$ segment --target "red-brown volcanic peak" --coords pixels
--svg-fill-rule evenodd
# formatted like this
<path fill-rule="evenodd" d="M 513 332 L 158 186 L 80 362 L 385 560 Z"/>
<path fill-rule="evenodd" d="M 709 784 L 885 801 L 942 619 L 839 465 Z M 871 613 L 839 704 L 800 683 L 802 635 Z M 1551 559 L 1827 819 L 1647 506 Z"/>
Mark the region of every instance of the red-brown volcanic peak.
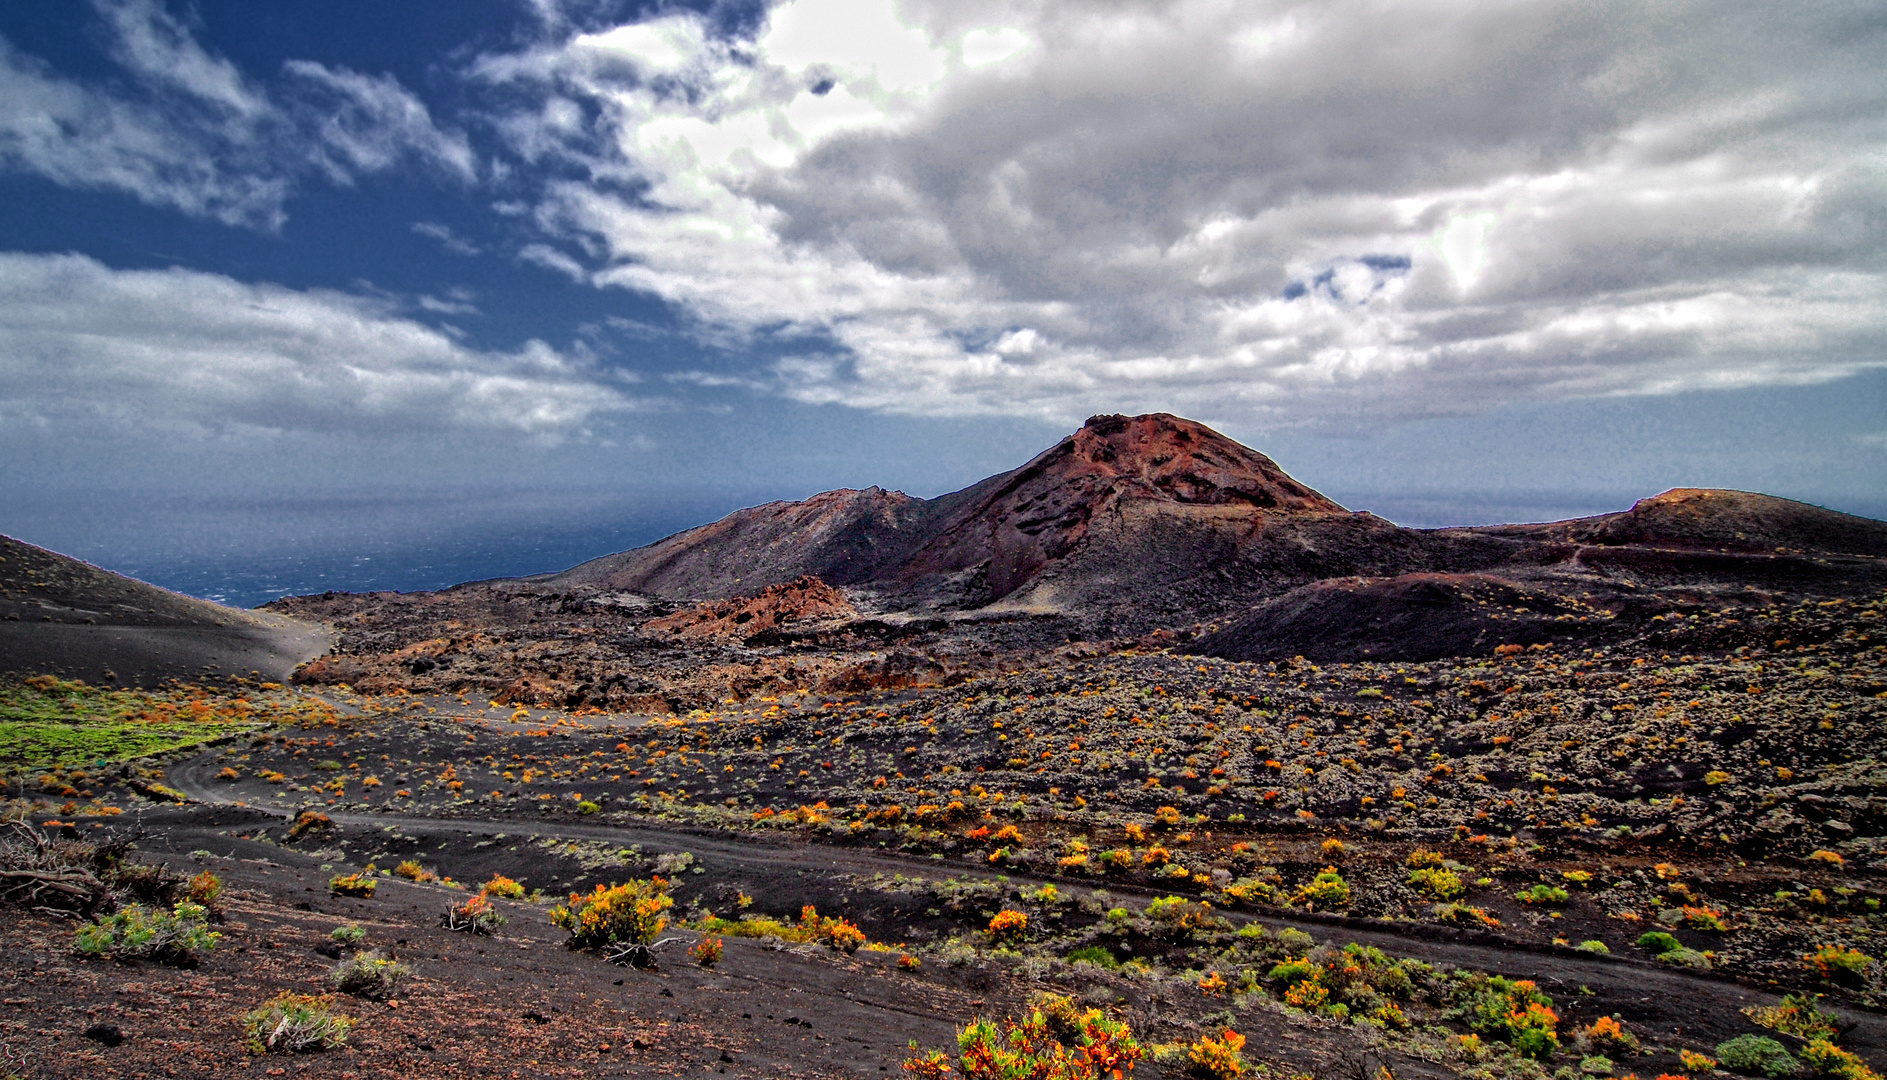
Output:
<path fill-rule="evenodd" d="M 1545 534 L 1591 544 L 1723 548 L 1735 551 L 1816 551 L 1887 558 L 1887 523 L 1763 494 L 1721 489 L 1678 488 L 1639 501 L 1629 511 L 1538 526 L 1503 527 L 1506 531 Z"/>
<path fill-rule="evenodd" d="M 1085 543 L 1091 523 L 1107 514 L 1140 529 L 1150 508 L 1170 518 L 1210 518 L 1217 525 L 1241 533 L 1262 514 L 1346 514 L 1342 507 L 1292 479 L 1268 458 L 1198 423 L 1164 413 L 1141 416 L 1100 416 L 1020 468 L 929 502 L 877 488 L 828 492 L 799 502 L 778 502 L 736 512 L 715 523 L 678 534 L 644 548 L 598 559 L 550 579 L 554 583 L 628 589 L 671 598 L 721 598 L 748 594 L 810 574 L 838 587 L 876 583 L 901 587 L 980 569 L 980 579 L 959 593 L 972 606 L 1006 596 Z"/>
<path fill-rule="evenodd" d="M 665 538 L 646 547 L 594 560 L 550 579 L 558 583 L 587 584 L 678 598 L 722 597 L 752 594 L 767 586 L 810 576 L 843 585 L 868 580 L 878 570 L 904 529 L 927 504 L 904 493 L 875 488 L 824 492 L 802 501 L 776 502 L 737 511 L 718 521 Z"/>
<path fill-rule="evenodd" d="M 1289 477 L 1273 460 L 1199 423 L 1163 412 L 1130 417 L 1119 414 L 1092 416 L 1081 429 L 1012 474 L 1011 490 L 1026 498 L 1042 488 L 1059 489 L 1077 485 L 1100 490 L 1115 498 L 1136 498 L 1209 505 L 1238 505 L 1283 512 L 1346 512 L 1343 507 Z"/>
<path fill-rule="evenodd" d="M 1132 502 L 1278 513 L 1346 513 L 1343 507 L 1289 477 L 1272 460 L 1196 422 L 1161 413 L 1138 416 L 1106 415 L 1091 417 L 1081 429 L 1018 469 L 937 501 L 952 504 L 925 544 L 898 570 L 902 579 L 962 571 L 987 562 L 987 590 L 991 599 L 1009 594 L 1049 564 L 1081 546 L 1094 519 Z"/>

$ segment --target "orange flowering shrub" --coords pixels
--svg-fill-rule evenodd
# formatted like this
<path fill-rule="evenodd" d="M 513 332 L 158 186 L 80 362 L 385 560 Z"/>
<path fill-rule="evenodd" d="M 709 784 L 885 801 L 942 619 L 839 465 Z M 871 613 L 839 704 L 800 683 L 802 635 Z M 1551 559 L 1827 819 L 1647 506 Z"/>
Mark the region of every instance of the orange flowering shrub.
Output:
<path fill-rule="evenodd" d="M 598 884 L 590 895 L 571 893 L 568 904 L 553 908 L 550 914 L 553 924 L 570 932 L 570 948 L 581 948 L 617 943 L 650 944 L 668 924 L 666 912 L 674 903 L 668 892 L 668 882 L 658 876 L 645 880 L 638 879 L 608 887 Z"/>
<path fill-rule="evenodd" d="M 959 1032 L 957 1068 L 966 1080 L 1010 1080 L 1014 1078 L 1054 1078 L 1058 1080 L 1120 1080 L 1145 1055 L 1126 1024 L 1109 1019 L 1097 1009 L 1091 1009 L 1073 1019 L 1069 1046 L 1056 1038 L 1050 1021 L 1037 1009 L 1019 1023 L 1007 1019 L 1000 1025 L 980 1018 Z M 951 1058 L 938 1050 L 922 1056 L 913 1042 L 912 1057 L 903 1064 L 904 1071 L 919 1080 L 938 1080 L 953 1073 Z"/>
<path fill-rule="evenodd" d="M 1244 1068 L 1241 1051 L 1247 1039 L 1228 1027 L 1217 1040 L 1205 1035 L 1188 1049 L 1188 1060 L 1194 1073 L 1212 1080 L 1233 1080 L 1242 1075 Z"/>
<path fill-rule="evenodd" d="M 867 942 L 867 937 L 856 925 L 843 917 L 831 918 L 819 916 L 814 905 L 804 905 L 801 914 L 801 928 L 807 932 L 811 940 L 822 942 L 832 948 L 849 953 L 855 952 Z"/>
<path fill-rule="evenodd" d="M 724 944 L 723 939 L 717 937 L 703 936 L 689 950 L 689 956 L 703 967 L 714 967 L 723 956 Z"/>
<path fill-rule="evenodd" d="M 988 931 L 994 939 L 1010 941 L 1018 940 L 1027 932 L 1028 918 L 1025 912 L 1010 910 L 999 911 L 989 922 Z"/>
<path fill-rule="evenodd" d="M 191 902 L 206 906 L 210 905 L 220 896 L 225 884 L 212 872 L 205 870 L 192 877 L 188 886 L 188 897 Z"/>
<path fill-rule="evenodd" d="M 346 875 L 337 875 L 330 879 L 330 894 L 336 896 L 348 896 L 362 898 L 369 898 L 373 896 L 377 884 L 375 879 L 361 873 Z"/>
<path fill-rule="evenodd" d="M 523 898 L 526 890 L 519 882 L 502 875 L 494 875 L 491 879 L 482 885 L 480 889 L 481 895 L 514 900 Z"/>
<path fill-rule="evenodd" d="M 449 907 L 440 919 L 440 925 L 449 930 L 467 932 L 479 937 L 493 934 L 509 920 L 495 908 L 487 894 L 480 893 L 474 895 L 461 904 Z"/>
<path fill-rule="evenodd" d="M 1609 1016 L 1602 1016 L 1593 1022 L 1583 1033 L 1591 1043 L 1600 1048 L 1622 1051 L 1636 1051 L 1640 1045 L 1638 1039 L 1625 1030 L 1616 1018 Z"/>

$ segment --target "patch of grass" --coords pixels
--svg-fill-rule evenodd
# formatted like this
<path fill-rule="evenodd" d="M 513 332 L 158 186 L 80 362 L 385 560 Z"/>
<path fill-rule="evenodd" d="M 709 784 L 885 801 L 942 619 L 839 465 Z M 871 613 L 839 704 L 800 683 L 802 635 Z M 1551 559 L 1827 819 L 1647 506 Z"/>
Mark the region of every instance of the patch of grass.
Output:
<path fill-rule="evenodd" d="M 159 691 L 108 689 L 48 676 L 0 681 L 0 771 L 63 768 L 165 754 L 255 727 L 328 718 L 333 712 L 327 704 L 284 691 L 226 690 L 185 686 Z"/>

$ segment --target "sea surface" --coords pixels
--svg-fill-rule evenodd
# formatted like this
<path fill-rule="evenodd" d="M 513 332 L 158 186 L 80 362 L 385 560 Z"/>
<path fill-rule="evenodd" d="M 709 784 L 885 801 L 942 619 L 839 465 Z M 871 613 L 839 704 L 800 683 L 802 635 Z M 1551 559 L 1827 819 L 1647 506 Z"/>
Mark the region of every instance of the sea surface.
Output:
<path fill-rule="evenodd" d="M 560 571 L 590 559 L 634 548 L 769 499 L 767 493 L 692 493 L 658 496 L 586 492 L 549 494 L 524 492 L 476 496 L 244 497 L 169 499 L 156 511 L 128 517 L 123 509 L 142 500 L 116 499 L 16 507 L 0 518 L 0 532 L 177 592 L 240 607 L 254 607 L 285 596 L 335 591 L 423 591 L 466 582 Z"/>

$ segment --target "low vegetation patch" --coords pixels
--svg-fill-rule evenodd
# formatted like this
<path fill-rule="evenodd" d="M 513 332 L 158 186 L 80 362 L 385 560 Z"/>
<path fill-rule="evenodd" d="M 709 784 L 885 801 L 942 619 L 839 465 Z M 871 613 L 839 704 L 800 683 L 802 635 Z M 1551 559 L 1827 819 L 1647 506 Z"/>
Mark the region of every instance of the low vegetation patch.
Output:
<path fill-rule="evenodd" d="M 18 680 L 0 680 L 0 773 L 24 769 L 63 770 L 164 754 L 253 728 L 333 715 L 326 703 L 283 691 L 244 690 L 238 692 L 189 686 L 159 691 L 109 689 L 44 675 Z M 77 793 L 91 777 L 59 774 L 45 779 Z"/>
<path fill-rule="evenodd" d="M 185 900 L 168 909 L 129 904 L 93 923 L 79 927 L 75 933 L 74 949 L 80 956 L 107 957 L 122 960 L 152 959 L 162 963 L 183 966 L 194 964 L 197 953 L 212 951 L 222 935 L 209 929 L 208 908 Z"/>
<path fill-rule="evenodd" d="M 342 962 L 330 973 L 330 982 L 339 992 L 374 1000 L 386 1000 L 394 997 L 401 983 L 411 975 L 411 969 L 376 950 L 371 950 L 355 954 Z"/>
<path fill-rule="evenodd" d="M 1100 1080 L 1129 1072 L 1146 1055 L 1125 1023 L 1109 1019 L 1096 1008 L 1074 1017 L 1064 1043 L 1047 1016 L 1038 1008 L 1020 1021 L 977 1019 L 959 1032 L 957 1061 L 940 1051 L 922 1052 L 913 1042 L 910 1056 L 902 1068 L 918 1080 L 940 1080 L 958 1070 L 966 1080 L 1010 1080 L 1029 1077 L 1053 1077 L 1057 1080 Z"/>
<path fill-rule="evenodd" d="M 242 1017 L 246 1047 L 254 1053 L 299 1053 L 337 1049 L 345 1045 L 349 1032 L 357 1021 L 333 1011 L 334 999 L 329 995 L 314 996 L 285 991 Z"/>

